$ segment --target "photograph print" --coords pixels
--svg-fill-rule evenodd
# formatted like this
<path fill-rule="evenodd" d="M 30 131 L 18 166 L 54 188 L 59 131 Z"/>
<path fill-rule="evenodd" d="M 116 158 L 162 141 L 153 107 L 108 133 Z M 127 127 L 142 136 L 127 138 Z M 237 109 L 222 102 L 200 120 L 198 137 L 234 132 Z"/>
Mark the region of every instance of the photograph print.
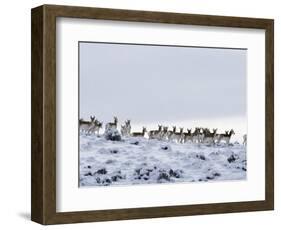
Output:
<path fill-rule="evenodd" d="M 79 41 L 79 121 L 79 187 L 116 186 L 127 186 L 151 184 L 176 183 L 197 183 L 247 180 L 247 49 L 219 47 L 201 47 L 151 44 L 140 44 L 89 42 Z"/>

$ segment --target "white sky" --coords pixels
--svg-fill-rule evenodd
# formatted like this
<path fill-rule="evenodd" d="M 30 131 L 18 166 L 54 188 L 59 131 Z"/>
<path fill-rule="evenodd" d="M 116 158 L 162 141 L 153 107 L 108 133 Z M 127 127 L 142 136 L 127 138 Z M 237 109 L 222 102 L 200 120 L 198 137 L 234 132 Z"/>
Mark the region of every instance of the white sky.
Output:
<path fill-rule="evenodd" d="M 119 120 L 131 119 L 133 127 L 138 127 L 149 124 L 167 123 L 171 125 L 182 122 L 184 126 L 188 120 L 192 124 L 202 120 L 211 122 L 220 120 L 229 123 L 221 125 L 225 127 L 244 127 L 242 132 L 246 132 L 247 121 L 246 116 L 246 66 L 247 50 L 229 49 L 163 46 L 96 43 L 79 42 L 80 53 L 80 118 L 88 119 L 89 115 L 94 115 L 100 120 L 106 122 L 111 121 L 113 116 L 118 116 Z M 230 124 L 233 117 L 233 122 L 239 120 L 239 124 Z"/>

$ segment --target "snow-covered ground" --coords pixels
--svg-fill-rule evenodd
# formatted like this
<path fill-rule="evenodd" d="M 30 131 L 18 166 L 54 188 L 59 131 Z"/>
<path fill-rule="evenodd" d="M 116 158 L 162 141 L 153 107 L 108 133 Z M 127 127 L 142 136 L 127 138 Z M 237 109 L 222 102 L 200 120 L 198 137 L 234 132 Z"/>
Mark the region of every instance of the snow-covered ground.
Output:
<path fill-rule="evenodd" d="M 215 145 L 206 145 L 194 143 L 181 144 L 135 137 L 123 138 L 122 141 L 113 141 L 107 140 L 102 136 L 88 135 L 80 134 L 80 186 L 98 186 L 121 185 L 186 182 L 224 181 L 225 180 L 245 180 L 247 172 L 246 147 L 238 143 L 231 144 L 227 147 L 225 144 Z"/>

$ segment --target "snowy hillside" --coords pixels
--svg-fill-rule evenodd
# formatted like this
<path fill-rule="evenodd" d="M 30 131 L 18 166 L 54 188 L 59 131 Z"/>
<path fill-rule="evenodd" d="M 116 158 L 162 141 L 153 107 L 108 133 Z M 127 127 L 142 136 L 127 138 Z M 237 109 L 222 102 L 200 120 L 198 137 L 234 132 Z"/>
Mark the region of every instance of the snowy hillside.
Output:
<path fill-rule="evenodd" d="M 227 146 L 223 144 L 218 145 L 207 145 L 191 143 L 180 144 L 134 137 L 124 138 L 120 141 L 108 141 L 102 136 L 88 136 L 81 134 L 80 137 L 80 186 L 97 186 L 120 185 L 143 184 L 180 182 L 199 182 L 212 181 L 235 180 L 242 180 L 246 179 L 247 168 L 246 149 L 247 148 L 238 143 Z"/>

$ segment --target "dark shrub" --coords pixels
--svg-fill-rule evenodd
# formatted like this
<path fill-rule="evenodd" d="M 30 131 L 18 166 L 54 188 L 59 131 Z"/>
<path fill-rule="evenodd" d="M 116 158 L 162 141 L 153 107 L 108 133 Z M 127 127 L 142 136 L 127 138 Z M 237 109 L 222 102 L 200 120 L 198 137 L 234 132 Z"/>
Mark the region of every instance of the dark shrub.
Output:
<path fill-rule="evenodd" d="M 83 175 L 85 176 L 92 176 L 94 175 L 90 172 L 87 173 Z"/>
<path fill-rule="evenodd" d="M 117 154 L 118 152 L 118 150 L 117 149 L 113 149 L 109 151 L 111 152 L 109 153 Z"/>
<path fill-rule="evenodd" d="M 195 156 L 201 160 L 206 160 L 206 157 L 203 155 L 197 155 Z"/>
<path fill-rule="evenodd" d="M 98 170 L 94 173 L 99 174 L 106 174 L 107 172 L 108 171 L 104 168 Z"/>
<path fill-rule="evenodd" d="M 158 180 L 163 180 L 170 181 L 170 177 L 168 173 L 166 172 L 160 172 L 158 178 Z"/>
<path fill-rule="evenodd" d="M 230 163 L 234 162 L 236 159 L 233 154 L 229 157 L 228 157 L 227 161 Z"/>
<path fill-rule="evenodd" d="M 221 174 L 217 172 L 216 172 L 212 174 L 214 175 L 213 176 L 217 177 L 221 176 Z"/>
<path fill-rule="evenodd" d="M 134 141 L 136 142 L 132 142 L 129 144 L 138 145 L 139 145 L 139 141 Z"/>
<path fill-rule="evenodd" d="M 117 129 L 111 128 L 109 130 L 108 128 L 105 132 L 104 136 L 106 140 L 117 141 L 121 141 L 122 137 L 121 139 L 121 135 Z"/>
<path fill-rule="evenodd" d="M 169 172 L 170 177 L 180 178 L 182 173 L 182 171 L 180 170 L 176 170 L 170 169 Z"/>

